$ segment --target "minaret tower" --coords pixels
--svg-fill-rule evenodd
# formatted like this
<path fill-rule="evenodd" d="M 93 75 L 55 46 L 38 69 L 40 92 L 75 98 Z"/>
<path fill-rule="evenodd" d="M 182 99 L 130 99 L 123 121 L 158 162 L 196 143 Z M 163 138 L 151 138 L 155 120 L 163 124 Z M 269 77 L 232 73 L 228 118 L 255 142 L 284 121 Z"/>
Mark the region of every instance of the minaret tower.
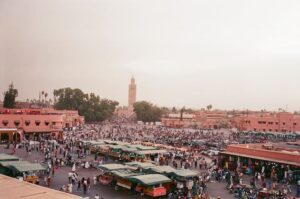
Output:
<path fill-rule="evenodd" d="M 133 111 L 133 106 L 136 101 L 136 86 L 134 76 L 133 78 L 132 76 L 131 81 L 129 85 L 128 103 L 128 109 L 131 111 Z"/>

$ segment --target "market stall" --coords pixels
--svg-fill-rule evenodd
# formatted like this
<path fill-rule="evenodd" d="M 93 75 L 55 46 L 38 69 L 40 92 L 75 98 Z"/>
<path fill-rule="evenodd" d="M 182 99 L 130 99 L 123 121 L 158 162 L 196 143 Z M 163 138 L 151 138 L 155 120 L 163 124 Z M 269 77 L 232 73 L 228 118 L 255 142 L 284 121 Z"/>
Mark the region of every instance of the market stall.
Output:
<path fill-rule="evenodd" d="M 129 181 L 136 184 L 135 191 L 139 192 L 143 192 L 146 195 L 152 197 L 159 197 L 164 196 L 167 194 L 167 190 L 164 185 L 164 184 L 172 182 L 170 181 L 172 180 L 163 175 L 157 174 L 150 174 L 146 175 L 134 176 L 128 177 Z"/>

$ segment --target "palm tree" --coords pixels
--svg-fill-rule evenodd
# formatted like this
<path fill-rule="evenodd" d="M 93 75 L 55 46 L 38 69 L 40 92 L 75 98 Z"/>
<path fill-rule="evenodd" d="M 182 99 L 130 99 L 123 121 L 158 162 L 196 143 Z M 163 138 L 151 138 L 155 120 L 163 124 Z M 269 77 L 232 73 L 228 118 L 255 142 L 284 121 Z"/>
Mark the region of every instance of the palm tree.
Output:
<path fill-rule="evenodd" d="M 210 103 L 207 107 L 207 110 L 211 110 L 212 109 L 212 105 Z"/>
<path fill-rule="evenodd" d="M 45 102 L 47 105 L 47 99 L 48 93 L 45 93 Z"/>

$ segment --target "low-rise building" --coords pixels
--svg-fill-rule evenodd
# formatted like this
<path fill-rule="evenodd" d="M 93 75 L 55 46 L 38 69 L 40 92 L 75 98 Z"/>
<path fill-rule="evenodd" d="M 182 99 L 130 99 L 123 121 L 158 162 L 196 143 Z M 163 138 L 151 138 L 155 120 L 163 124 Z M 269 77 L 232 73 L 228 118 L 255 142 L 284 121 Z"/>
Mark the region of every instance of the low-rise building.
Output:
<path fill-rule="evenodd" d="M 196 124 L 195 121 L 195 115 L 193 114 L 168 114 L 168 116 L 161 119 L 161 121 L 163 125 L 168 127 L 179 128 L 191 126 L 191 125 Z"/>
<path fill-rule="evenodd" d="M 224 128 L 229 126 L 229 118 L 226 111 L 216 110 L 209 111 L 207 110 L 201 110 L 196 113 L 196 117 L 195 118 L 197 122 L 198 125 L 202 128 L 213 129 Z"/>
<path fill-rule="evenodd" d="M 251 114 L 247 114 L 235 117 L 232 121 L 232 126 L 240 130 L 252 131 L 273 132 L 295 132 L 300 131 L 300 116 L 291 113 L 285 112 L 281 112 L 279 113 L 269 113 Z"/>
<path fill-rule="evenodd" d="M 80 116 L 77 111 L 60 110 L 48 109 L 0 109 L 0 141 L 18 141 L 24 138 L 37 138 L 41 136 L 54 136 L 58 138 L 62 136 L 63 129 L 68 128 L 78 127 L 84 124 L 84 118 Z"/>

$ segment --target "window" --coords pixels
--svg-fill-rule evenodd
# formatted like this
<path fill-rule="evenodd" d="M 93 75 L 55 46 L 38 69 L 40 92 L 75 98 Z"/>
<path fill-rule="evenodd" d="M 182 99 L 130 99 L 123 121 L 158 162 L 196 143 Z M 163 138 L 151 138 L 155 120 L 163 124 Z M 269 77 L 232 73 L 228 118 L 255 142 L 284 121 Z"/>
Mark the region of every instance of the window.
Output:
<path fill-rule="evenodd" d="M 28 126 L 30 125 L 30 120 L 25 120 L 25 125 Z"/>
<path fill-rule="evenodd" d="M 298 125 L 296 124 L 298 123 L 293 123 L 294 126 Z"/>
<path fill-rule="evenodd" d="M 268 124 L 272 125 L 274 123 L 272 122 L 268 122 Z"/>
<path fill-rule="evenodd" d="M 7 126 L 9 122 L 7 121 L 9 120 L 3 120 L 2 123 L 4 126 Z"/>
<path fill-rule="evenodd" d="M 18 127 L 20 123 L 20 121 L 19 120 L 15 120 L 14 123 L 16 127 Z"/>
<path fill-rule="evenodd" d="M 269 129 L 270 132 L 272 132 L 272 129 Z"/>
<path fill-rule="evenodd" d="M 276 125 L 278 125 L 278 122 L 275 122 Z"/>
<path fill-rule="evenodd" d="M 49 125 L 49 121 L 45 121 L 45 125 L 48 126 Z"/>
<path fill-rule="evenodd" d="M 36 126 L 39 126 L 40 125 L 40 121 L 38 120 L 35 121 Z"/>
<path fill-rule="evenodd" d="M 254 128 L 254 131 L 256 131 L 256 128 Z"/>
<path fill-rule="evenodd" d="M 284 125 L 287 123 L 283 122 L 283 126 Z"/>

